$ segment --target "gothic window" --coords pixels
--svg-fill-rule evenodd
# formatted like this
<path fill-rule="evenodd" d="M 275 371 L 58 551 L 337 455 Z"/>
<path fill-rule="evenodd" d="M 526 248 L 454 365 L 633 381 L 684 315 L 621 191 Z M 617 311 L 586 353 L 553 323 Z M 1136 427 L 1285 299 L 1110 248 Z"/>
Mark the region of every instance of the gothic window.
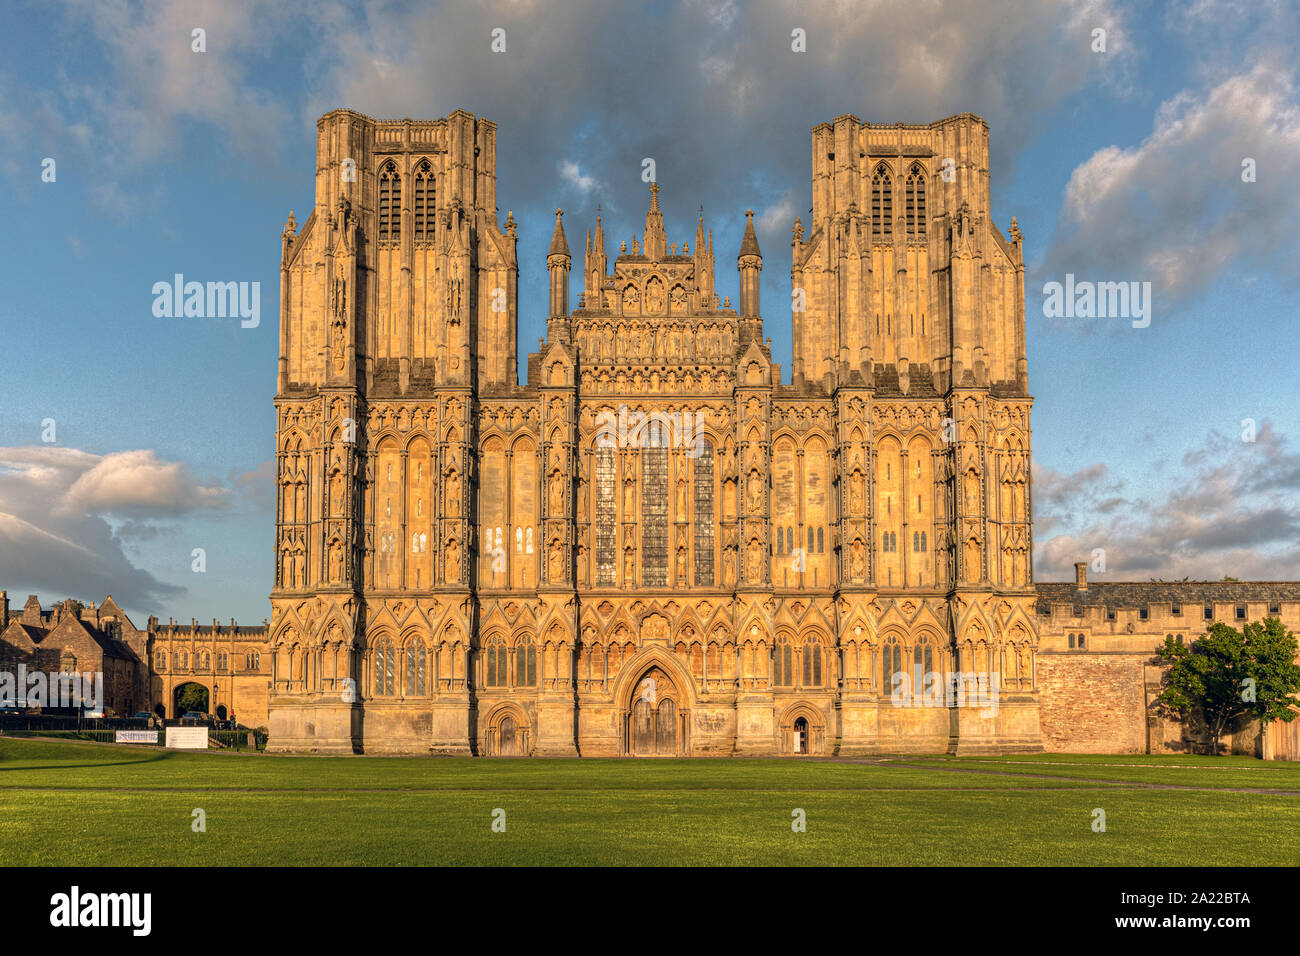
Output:
<path fill-rule="evenodd" d="M 616 467 L 615 452 L 613 448 L 598 448 L 595 453 L 595 538 L 596 585 L 612 586 L 615 582 L 617 558 L 615 477 Z"/>
<path fill-rule="evenodd" d="M 515 651 L 516 672 L 515 681 L 515 687 L 531 687 L 536 685 L 536 648 L 530 638 L 522 637 L 516 646 Z"/>
<path fill-rule="evenodd" d="M 434 227 L 434 197 L 435 187 L 432 169 L 428 161 L 423 159 L 417 166 L 414 177 L 413 216 L 414 238 L 417 242 L 433 239 Z"/>
<path fill-rule="evenodd" d="M 928 640 L 924 639 L 913 648 L 913 694 L 918 697 L 924 695 L 926 675 L 934 672 L 934 659 L 933 648 Z"/>
<path fill-rule="evenodd" d="M 712 445 L 707 440 L 702 442 L 700 453 L 694 460 L 695 577 L 695 585 L 710 586 L 714 580 L 714 455 Z"/>
<path fill-rule="evenodd" d="M 217 661 L 217 670 L 223 672 L 228 669 L 228 658 L 226 652 L 218 652 Z"/>
<path fill-rule="evenodd" d="M 405 691 L 408 696 L 423 696 L 428 694 L 427 664 L 428 655 L 423 644 L 417 641 L 406 646 L 405 663 Z"/>
<path fill-rule="evenodd" d="M 926 202 L 924 172 L 920 164 L 914 164 L 910 170 L 905 183 L 907 232 L 909 236 L 924 236 L 926 232 Z"/>
<path fill-rule="evenodd" d="M 251 652 L 246 654 L 245 669 L 255 671 L 260 669 L 260 654 L 257 652 Z"/>
<path fill-rule="evenodd" d="M 1068 636 L 1068 649 L 1075 649 L 1076 645 L 1076 637 L 1074 633 L 1070 633 Z"/>
<path fill-rule="evenodd" d="M 376 643 L 374 655 L 374 691 L 377 696 L 392 696 L 396 694 L 396 686 L 395 675 L 397 663 L 394 650 L 390 641 L 386 638 L 382 638 Z"/>
<path fill-rule="evenodd" d="M 160 651 L 156 653 L 155 666 L 156 670 L 160 672 L 165 671 L 166 667 L 166 651 Z"/>
<path fill-rule="evenodd" d="M 825 553 L 824 548 L 824 528 L 820 527 L 817 530 L 817 553 L 821 554 Z"/>
<path fill-rule="evenodd" d="M 787 527 L 786 532 L 787 550 L 793 554 L 794 549 L 794 531 L 792 527 Z"/>
<path fill-rule="evenodd" d="M 396 241 L 400 233 L 401 185 L 395 163 L 390 160 L 381 168 L 379 180 L 378 229 L 378 238 L 382 241 Z"/>
<path fill-rule="evenodd" d="M 505 687 L 508 682 L 508 667 L 506 649 L 504 641 L 500 636 L 496 635 L 489 639 L 485 652 L 485 684 L 490 687 Z"/>
<path fill-rule="evenodd" d="M 821 644 L 815 637 L 809 637 L 805 643 L 803 654 L 803 687 L 822 687 L 822 661 Z"/>
<path fill-rule="evenodd" d="M 794 682 L 793 649 L 785 635 L 779 635 L 774 652 L 773 665 L 773 682 L 775 686 L 792 686 Z"/>
<path fill-rule="evenodd" d="M 647 586 L 663 586 L 667 585 L 668 523 L 668 451 L 661 430 L 652 428 L 649 432 L 647 446 L 642 451 L 642 581 Z"/>
<path fill-rule="evenodd" d="M 892 694 L 895 687 L 895 675 L 901 673 L 905 674 L 901 647 L 898 643 L 896 638 L 890 637 L 882 649 L 882 688 Z"/>
<path fill-rule="evenodd" d="M 177 667 L 183 669 L 188 667 L 188 654 L 185 650 L 177 651 Z"/>
<path fill-rule="evenodd" d="M 872 180 L 871 192 L 872 198 L 872 237 L 885 238 L 892 237 L 893 218 L 892 213 L 892 180 L 885 165 L 881 164 L 877 168 Z"/>
<path fill-rule="evenodd" d="M 927 536 L 926 532 L 922 531 L 920 535 L 920 550 L 923 554 L 927 552 Z"/>
<path fill-rule="evenodd" d="M 209 667 L 210 659 L 209 655 L 207 651 L 200 651 L 198 657 L 198 668 L 202 669 L 206 669 Z"/>
<path fill-rule="evenodd" d="M 814 529 L 811 527 L 807 527 L 807 553 L 814 553 Z"/>
<path fill-rule="evenodd" d="M 889 552 L 889 532 L 883 530 L 882 535 L 882 552 Z"/>
<path fill-rule="evenodd" d="M 1078 649 L 1085 649 L 1085 635 L 1081 634 L 1078 634 Z"/>
<path fill-rule="evenodd" d="M 516 553 L 523 553 L 523 531 L 522 527 L 516 527 L 515 532 L 515 537 Z"/>

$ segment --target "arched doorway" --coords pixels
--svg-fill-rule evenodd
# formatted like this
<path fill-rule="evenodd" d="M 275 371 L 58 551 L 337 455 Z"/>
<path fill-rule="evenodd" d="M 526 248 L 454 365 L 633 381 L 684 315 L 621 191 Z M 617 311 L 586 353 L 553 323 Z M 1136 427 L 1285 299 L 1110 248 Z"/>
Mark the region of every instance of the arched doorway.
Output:
<path fill-rule="evenodd" d="M 634 756 L 674 756 L 681 755 L 683 730 L 677 701 L 678 691 L 675 684 L 662 669 L 652 666 L 634 686 L 626 737 L 628 753 Z"/>
<path fill-rule="evenodd" d="M 207 714 L 209 703 L 209 690 L 203 685 L 193 681 L 179 684 L 173 691 L 173 715 L 178 718 L 188 711 L 196 711 Z"/>
<path fill-rule="evenodd" d="M 808 751 L 808 722 L 806 718 L 801 716 L 794 721 L 792 743 L 794 754 L 806 754 Z"/>
<path fill-rule="evenodd" d="M 518 708 L 511 704 L 502 704 L 489 717 L 486 730 L 485 753 L 490 756 L 526 756 L 530 755 L 529 742 L 529 725 L 525 716 Z"/>
<path fill-rule="evenodd" d="M 826 752 L 826 735 L 824 715 L 814 706 L 807 702 L 802 701 L 792 704 L 783 714 L 779 726 L 780 740 L 779 753 L 800 756 L 807 755 L 820 755 Z"/>
<path fill-rule="evenodd" d="M 506 715 L 500 722 L 498 732 L 498 744 L 500 756 L 513 756 L 518 754 L 518 734 L 516 724 L 513 717 Z"/>

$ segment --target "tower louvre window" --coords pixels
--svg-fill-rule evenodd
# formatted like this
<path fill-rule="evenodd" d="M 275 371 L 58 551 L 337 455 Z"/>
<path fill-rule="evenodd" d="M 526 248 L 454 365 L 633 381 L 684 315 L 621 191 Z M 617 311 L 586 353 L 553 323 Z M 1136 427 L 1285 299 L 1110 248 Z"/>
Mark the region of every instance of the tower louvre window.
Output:
<path fill-rule="evenodd" d="M 886 165 L 878 166 L 872 180 L 872 237 L 888 238 L 892 236 L 892 198 L 892 181 Z"/>
<path fill-rule="evenodd" d="M 905 209 L 908 236 L 924 236 L 926 232 L 926 202 L 924 172 L 920 164 L 913 164 L 905 182 Z"/>
<path fill-rule="evenodd" d="M 378 236 L 381 241 L 392 241 L 398 239 L 400 234 L 401 182 L 395 164 L 390 160 L 381 168 L 379 180 L 378 225 Z"/>
<path fill-rule="evenodd" d="M 424 160 L 417 166 L 414 178 L 413 219 L 414 239 L 418 242 L 434 239 L 435 186 L 432 169 L 428 161 Z"/>

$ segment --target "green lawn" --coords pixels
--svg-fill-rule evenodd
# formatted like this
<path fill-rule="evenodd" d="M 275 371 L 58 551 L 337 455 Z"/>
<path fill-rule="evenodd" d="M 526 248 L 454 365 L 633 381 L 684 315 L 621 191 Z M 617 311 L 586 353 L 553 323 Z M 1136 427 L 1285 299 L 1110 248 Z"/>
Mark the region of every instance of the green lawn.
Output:
<path fill-rule="evenodd" d="M 510 760 L 296 757 L 219 753 L 181 753 L 80 743 L 0 738 L 0 865 L 283 864 L 354 865 L 520 864 L 863 865 L 1295 865 L 1300 862 L 1300 765 L 1227 758 L 1050 755 L 994 758 L 904 758 L 860 763 L 798 760 Z M 806 812 L 807 832 L 791 832 L 792 810 Z M 205 811 L 207 832 L 192 832 L 193 809 Z M 1093 809 L 1105 810 L 1106 832 L 1093 832 Z M 493 811 L 505 810 L 506 832 L 492 832 Z"/>

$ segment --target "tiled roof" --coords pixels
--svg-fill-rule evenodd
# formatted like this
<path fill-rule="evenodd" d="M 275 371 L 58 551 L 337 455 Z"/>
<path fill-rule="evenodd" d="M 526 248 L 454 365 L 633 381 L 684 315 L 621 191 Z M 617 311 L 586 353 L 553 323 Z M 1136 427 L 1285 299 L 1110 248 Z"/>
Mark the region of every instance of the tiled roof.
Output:
<path fill-rule="evenodd" d="M 1036 583 L 1039 607 L 1045 609 L 1052 604 L 1064 604 L 1121 608 L 1139 608 L 1150 604 L 1172 602 L 1193 605 L 1207 603 L 1237 603 L 1271 601 L 1300 601 L 1300 582 L 1272 582 L 1262 581 L 1240 582 L 1214 581 L 1146 582 L 1090 582 L 1086 590 L 1079 590 L 1073 582 Z"/>

